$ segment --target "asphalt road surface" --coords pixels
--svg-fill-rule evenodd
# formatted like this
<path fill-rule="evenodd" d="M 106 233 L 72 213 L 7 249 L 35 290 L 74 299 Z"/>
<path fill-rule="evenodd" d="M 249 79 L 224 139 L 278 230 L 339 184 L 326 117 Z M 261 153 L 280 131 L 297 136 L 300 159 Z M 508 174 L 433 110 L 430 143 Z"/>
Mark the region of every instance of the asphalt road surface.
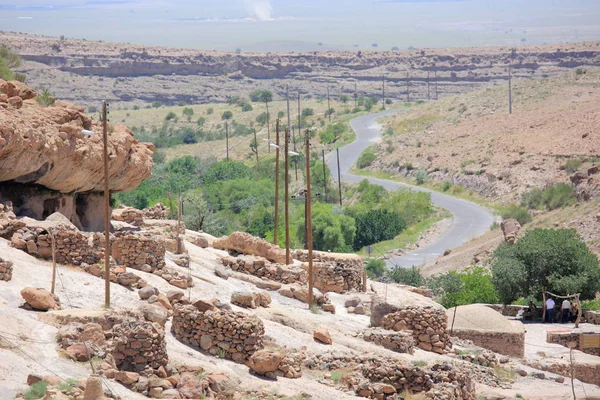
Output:
<path fill-rule="evenodd" d="M 356 133 L 356 141 L 339 149 L 340 161 L 341 180 L 345 182 L 357 183 L 367 178 L 371 183 L 380 185 L 389 190 L 394 190 L 404 186 L 412 189 L 431 193 L 432 202 L 438 207 L 446 209 L 453 215 L 450 227 L 431 243 L 423 247 L 404 255 L 390 258 L 387 261 L 388 267 L 399 266 L 406 267 L 419 266 L 434 259 L 446 250 L 455 248 L 470 240 L 480 236 L 487 231 L 494 220 L 492 213 L 485 208 L 471 202 L 416 186 L 408 185 L 388 180 L 355 175 L 350 172 L 363 150 L 380 141 L 382 133 L 381 128 L 377 122 L 378 118 L 395 113 L 395 109 L 383 112 L 359 117 L 350 121 L 350 125 Z M 337 180 L 338 169 L 335 150 L 327 155 L 326 160 L 328 166 L 334 179 Z"/>

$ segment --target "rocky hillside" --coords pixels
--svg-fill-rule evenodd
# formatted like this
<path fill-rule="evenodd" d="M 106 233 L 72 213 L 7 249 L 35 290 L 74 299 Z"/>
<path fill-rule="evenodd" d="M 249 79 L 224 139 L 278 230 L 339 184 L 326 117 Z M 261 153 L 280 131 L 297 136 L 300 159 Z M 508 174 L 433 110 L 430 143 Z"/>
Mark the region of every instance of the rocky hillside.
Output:
<path fill-rule="evenodd" d="M 407 99 L 407 90 L 412 100 L 439 97 L 465 92 L 506 81 L 507 75 L 507 64 L 512 57 L 514 76 L 524 78 L 556 76 L 572 68 L 600 66 L 600 42 L 555 46 L 523 47 L 512 50 L 508 48 L 426 49 L 409 51 L 296 53 L 280 54 L 229 53 L 155 47 L 55 38 L 6 32 L 0 32 L 0 43 L 7 43 L 27 61 L 21 69 L 34 87 L 49 87 L 61 98 L 95 104 L 101 99 L 123 102 L 141 101 L 145 102 L 160 101 L 171 103 L 184 100 L 190 103 L 223 101 L 227 96 L 246 93 L 257 88 L 270 88 L 282 96 L 288 83 L 293 91 L 299 91 L 304 95 L 325 96 L 329 85 L 334 98 L 344 93 L 354 95 L 355 84 L 360 95 L 382 95 L 382 76 L 386 77 L 386 96 L 400 100 Z"/>

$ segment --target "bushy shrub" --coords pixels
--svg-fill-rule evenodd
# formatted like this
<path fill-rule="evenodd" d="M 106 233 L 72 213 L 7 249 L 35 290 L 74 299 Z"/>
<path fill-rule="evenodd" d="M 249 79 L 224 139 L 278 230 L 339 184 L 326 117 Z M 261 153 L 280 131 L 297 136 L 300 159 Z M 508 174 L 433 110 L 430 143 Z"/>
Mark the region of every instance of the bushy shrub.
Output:
<path fill-rule="evenodd" d="M 207 115 L 210 115 L 214 113 L 214 108 L 211 107 L 207 109 Z"/>
<path fill-rule="evenodd" d="M 571 159 L 567 160 L 564 167 L 565 167 L 566 172 L 570 173 L 574 173 L 582 164 L 582 160 L 579 158 L 574 158 L 576 159 Z"/>
<path fill-rule="evenodd" d="M 532 218 L 527 208 L 523 207 L 513 204 L 501 210 L 500 214 L 503 219 L 508 219 L 513 218 L 517 220 L 521 225 L 525 225 L 526 223 L 531 222 Z"/>
<path fill-rule="evenodd" d="M 155 108 L 159 108 L 164 104 L 160 101 L 155 101 L 152 103 L 152 107 Z"/>
<path fill-rule="evenodd" d="M 45 396 L 47 389 L 48 384 L 44 381 L 40 381 L 35 383 L 30 386 L 28 390 L 23 393 L 23 398 L 27 400 L 31 400 L 40 399 Z"/>
<path fill-rule="evenodd" d="M 301 116 L 305 118 L 310 116 L 314 115 L 314 110 L 311 108 L 303 108 L 301 112 Z"/>
<path fill-rule="evenodd" d="M 376 160 L 376 155 L 372 152 L 368 151 L 364 151 L 361 155 L 357 161 L 357 166 L 360 170 L 369 166 Z"/>
<path fill-rule="evenodd" d="M 520 202 L 521 205 L 530 209 L 544 209 L 553 210 L 570 204 L 575 201 L 575 199 L 572 186 L 560 183 L 549 187 L 543 191 L 538 188 L 535 188 L 522 194 Z"/>
<path fill-rule="evenodd" d="M 320 139 L 323 144 L 331 144 L 336 142 L 343 134 L 346 130 L 345 124 L 337 122 L 339 123 L 333 123 L 327 126 L 328 127 L 319 134 Z"/>
<path fill-rule="evenodd" d="M 375 279 L 380 277 L 384 275 L 386 271 L 386 264 L 384 260 L 378 259 L 370 259 L 365 267 L 367 274 L 371 279 Z"/>
<path fill-rule="evenodd" d="M 395 267 L 388 272 L 388 277 L 397 283 L 418 287 L 424 285 L 425 281 L 421 274 L 419 269 L 414 266 L 410 268 L 399 267 Z"/>
<path fill-rule="evenodd" d="M 228 120 L 233 118 L 233 113 L 230 111 L 224 111 L 222 115 L 222 120 Z"/>
<path fill-rule="evenodd" d="M 251 104 L 249 103 L 243 103 L 241 106 L 242 112 L 248 112 L 253 110 L 253 108 Z"/>
<path fill-rule="evenodd" d="M 425 169 L 422 168 L 418 170 L 415 176 L 415 180 L 417 185 L 421 185 L 428 181 L 428 177 L 427 173 Z"/>
<path fill-rule="evenodd" d="M 383 209 L 372 209 L 355 216 L 357 231 L 354 242 L 354 249 L 357 250 L 365 246 L 391 239 L 395 237 L 406 228 L 406 223 L 402 218 L 399 213 L 390 211 Z"/>
<path fill-rule="evenodd" d="M 165 120 L 168 121 L 173 120 L 177 118 L 176 114 L 174 112 L 170 112 L 166 115 Z"/>
<path fill-rule="evenodd" d="M 449 308 L 457 306 L 478 303 L 497 303 L 499 299 L 495 288 L 492 282 L 492 275 L 488 270 L 482 267 L 476 266 L 459 272 L 453 271 L 433 277 L 428 280 L 427 286 L 433 291 L 436 298 L 444 307 Z"/>

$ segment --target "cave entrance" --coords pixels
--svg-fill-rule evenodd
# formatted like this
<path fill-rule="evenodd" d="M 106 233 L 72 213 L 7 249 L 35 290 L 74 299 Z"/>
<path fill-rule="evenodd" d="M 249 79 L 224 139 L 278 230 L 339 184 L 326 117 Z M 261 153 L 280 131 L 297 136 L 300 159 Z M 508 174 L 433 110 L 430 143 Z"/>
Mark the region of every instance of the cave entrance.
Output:
<path fill-rule="evenodd" d="M 42 219 L 45 219 L 50 215 L 57 211 L 59 205 L 59 201 L 55 198 L 50 198 L 52 199 L 48 199 L 44 200 L 43 206 L 43 210 Z"/>

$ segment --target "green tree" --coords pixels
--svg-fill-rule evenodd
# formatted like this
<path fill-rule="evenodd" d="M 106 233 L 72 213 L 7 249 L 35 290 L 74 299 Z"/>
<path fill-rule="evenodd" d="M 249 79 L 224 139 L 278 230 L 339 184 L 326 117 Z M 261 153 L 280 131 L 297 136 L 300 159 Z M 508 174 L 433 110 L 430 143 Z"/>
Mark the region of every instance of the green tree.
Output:
<path fill-rule="evenodd" d="M 330 144 L 334 143 L 342 137 L 346 130 L 345 124 L 341 123 L 334 123 L 329 125 L 328 125 L 326 129 L 322 131 L 319 135 L 321 142 L 325 144 Z"/>
<path fill-rule="evenodd" d="M 182 112 L 182 115 L 187 117 L 190 118 L 194 115 L 194 110 L 190 107 L 185 107 Z"/>
<path fill-rule="evenodd" d="M 206 112 L 207 112 L 207 115 L 210 115 L 214 113 L 214 108 L 210 107 L 209 107 Z"/>
<path fill-rule="evenodd" d="M 457 306 L 478 303 L 492 304 L 498 302 L 498 295 L 492 282 L 492 276 L 488 270 L 479 266 L 474 266 L 461 271 L 451 271 L 448 273 L 431 278 L 427 285 L 433 290 L 434 294 L 442 305 L 447 308 L 451 308 Z"/>
<path fill-rule="evenodd" d="M 183 219 L 187 228 L 192 230 L 199 231 L 203 230 L 205 220 L 211 212 L 205 199 L 204 198 L 200 189 L 195 189 L 184 193 L 184 205 L 183 209 L 184 211 Z"/>
<path fill-rule="evenodd" d="M 341 95 L 340 97 L 340 101 L 345 104 L 346 102 L 347 104 L 350 99 L 348 95 Z"/>
<path fill-rule="evenodd" d="M 271 91 L 265 90 L 256 90 L 251 93 L 250 94 L 250 98 L 252 102 L 262 102 L 267 103 L 273 101 L 273 95 Z"/>
<path fill-rule="evenodd" d="M 170 112 L 166 115 L 165 119 L 166 121 L 175 120 L 176 120 L 177 117 L 175 113 L 174 112 Z"/>
<path fill-rule="evenodd" d="M 263 112 L 256 117 L 256 122 L 262 125 L 266 124 L 269 118 L 266 112 Z"/>
<path fill-rule="evenodd" d="M 417 287 L 424 286 L 425 280 L 421 274 L 420 270 L 416 267 L 406 268 L 397 266 L 390 270 L 389 270 L 387 274 L 390 279 L 397 283 Z"/>
<path fill-rule="evenodd" d="M 199 117 L 197 121 L 197 125 L 200 127 L 204 126 L 205 122 L 206 122 L 206 118 L 202 117 Z"/>
<path fill-rule="evenodd" d="M 253 110 L 253 108 L 251 104 L 246 102 L 241 105 L 242 111 L 243 112 L 248 112 Z"/>
<path fill-rule="evenodd" d="M 222 115 L 222 120 L 229 120 L 233 118 L 233 113 L 230 111 L 224 111 Z"/>
<path fill-rule="evenodd" d="M 239 179 L 250 179 L 252 175 L 252 170 L 241 161 L 229 160 L 221 160 L 216 163 L 207 169 L 206 173 L 204 174 L 203 181 L 205 185 L 210 185 L 220 181 L 223 181 Z"/>
<path fill-rule="evenodd" d="M 383 241 L 392 239 L 406 228 L 406 223 L 398 213 L 382 209 L 373 209 L 359 214 L 355 216 L 356 229 L 356 233 L 354 241 L 354 249 L 358 250 L 366 246 Z"/>
<path fill-rule="evenodd" d="M 355 222 L 353 218 L 336 211 L 333 205 L 318 202 L 313 205 L 312 213 L 313 219 L 312 228 L 313 226 L 313 248 L 316 250 L 339 252 L 350 252 L 352 249 L 352 245 L 356 231 Z M 297 224 L 297 235 L 300 240 L 304 241 L 305 235 L 303 224 Z"/>
<path fill-rule="evenodd" d="M 152 107 L 155 108 L 159 108 L 164 104 L 160 101 L 155 101 L 152 103 Z"/>
<path fill-rule="evenodd" d="M 301 112 L 301 116 L 304 118 L 314 115 L 314 110 L 311 108 L 303 108 Z"/>
<path fill-rule="evenodd" d="M 574 230 L 560 229 L 534 229 L 527 231 L 514 245 L 504 244 L 500 245 L 493 254 L 492 260 L 493 282 L 504 304 L 508 304 L 520 297 L 534 296 L 539 298 L 541 292 L 544 288 L 552 293 L 563 294 L 581 293 L 583 299 L 593 298 L 596 291 L 600 290 L 600 271 L 596 256 L 590 252 L 586 244 Z"/>
<path fill-rule="evenodd" d="M 25 81 L 25 76 L 22 74 L 13 71 L 13 69 L 18 67 L 22 65 L 22 61 L 19 55 L 15 53 L 11 50 L 5 45 L 0 45 L 0 79 L 9 80 L 17 80 L 23 82 Z"/>

